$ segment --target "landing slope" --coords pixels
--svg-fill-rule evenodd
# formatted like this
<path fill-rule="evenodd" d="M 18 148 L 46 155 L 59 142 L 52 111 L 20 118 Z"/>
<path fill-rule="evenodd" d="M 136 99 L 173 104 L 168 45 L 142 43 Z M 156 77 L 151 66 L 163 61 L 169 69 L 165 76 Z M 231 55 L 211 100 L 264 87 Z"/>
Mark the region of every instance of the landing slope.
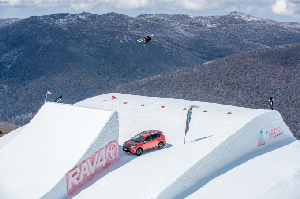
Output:
<path fill-rule="evenodd" d="M 75 105 L 118 111 L 120 120 L 120 144 L 143 130 L 156 129 L 162 130 L 166 136 L 168 144 L 163 150 L 153 150 L 145 153 L 140 157 L 120 152 L 121 160 L 115 170 L 104 176 L 95 180 L 83 189 L 77 192 L 74 198 L 95 198 L 99 196 L 114 198 L 163 198 L 186 197 L 191 194 L 197 194 L 197 190 L 202 190 L 203 185 L 208 184 L 216 177 L 215 175 L 229 172 L 233 168 L 238 167 L 243 163 L 247 164 L 259 156 L 294 142 L 295 139 L 277 111 L 258 109 L 252 109 L 193 101 L 188 101 L 175 99 L 153 98 L 113 93 L 84 100 Z M 197 106 L 193 110 L 190 128 L 186 137 L 186 144 L 184 144 L 184 132 L 186 123 L 187 109 L 192 105 Z M 267 185 L 258 193 L 268 194 L 269 185 Z M 275 175 L 274 171 L 265 171 L 266 177 Z M 244 181 L 247 185 L 260 181 L 259 177 L 250 182 Z M 253 192 L 245 197 L 253 198 L 258 192 Z M 296 169 L 291 172 L 297 176 L 300 171 Z M 300 168 L 300 164 L 293 161 L 295 168 Z M 280 183 L 280 178 L 271 184 Z M 269 162 L 261 162 L 265 167 Z M 295 159 L 300 160 L 299 154 Z"/>

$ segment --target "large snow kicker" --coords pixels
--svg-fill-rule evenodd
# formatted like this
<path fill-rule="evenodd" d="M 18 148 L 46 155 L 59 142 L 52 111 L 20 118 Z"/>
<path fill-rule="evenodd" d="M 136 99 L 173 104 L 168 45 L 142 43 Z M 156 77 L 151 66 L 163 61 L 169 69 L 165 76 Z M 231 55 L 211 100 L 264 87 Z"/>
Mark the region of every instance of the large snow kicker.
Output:
<path fill-rule="evenodd" d="M 0 152 L 0 157 L 1 167 L 0 172 L 1 186 L 0 191 L 0 198 L 36 198 L 40 198 L 46 194 L 45 198 L 62 198 L 68 195 L 66 174 L 72 169 L 78 168 L 77 165 L 85 164 L 83 161 L 88 159 L 98 151 L 112 141 L 118 142 L 119 132 L 118 113 L 114 111 L 107 111 L 96 109 L 48 102 L 44 104 L 30 123 L 23 127 L 20 133 L 2 148 Z M 87 178 L 84 174 L 81 178 Z M 5 193 L 5 197 L 1 197 Z"/>

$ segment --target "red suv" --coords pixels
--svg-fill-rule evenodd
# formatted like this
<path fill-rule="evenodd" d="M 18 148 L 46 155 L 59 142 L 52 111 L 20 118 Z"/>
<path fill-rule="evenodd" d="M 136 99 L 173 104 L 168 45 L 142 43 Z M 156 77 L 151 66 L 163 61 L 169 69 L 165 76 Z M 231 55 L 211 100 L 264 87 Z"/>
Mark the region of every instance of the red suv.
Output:
<path fill-rule="evenodd" d="M 166 144 L 165 137 L 163 134 L 163 132 L 158 130 L 147 130 L 149 131 L 144 131 L 131 138 L 130 140 L 126 141 L 123 145 L 123 151 L 134 153 L 138 156 L 142 154 L 144 150 L 157 147 L 158 149 L 162 149 L 165 145 Z"/>

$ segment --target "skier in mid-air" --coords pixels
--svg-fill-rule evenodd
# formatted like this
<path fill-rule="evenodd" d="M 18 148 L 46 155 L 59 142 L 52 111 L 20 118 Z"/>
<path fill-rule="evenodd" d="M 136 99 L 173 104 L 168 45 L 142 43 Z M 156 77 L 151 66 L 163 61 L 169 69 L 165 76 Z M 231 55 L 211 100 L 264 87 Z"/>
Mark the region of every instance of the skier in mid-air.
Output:
<path fill-rule="evenodd" d="M 150 42 L 151 38 L 151 37 L 154 36 L 149 34 L 145 36 L 141 39 L 140 39 L 136 41 L 140 42 L 144 41 L 143 45 L 144 43 L 144 45 L 149 42 Z"/>
<path fill-rule="evenodd" d="M 146 41 L 142 44 L 144 44 L 148 43 L 151 39 L 152 38 L 148 35 L 142 38 L 144 39 L 142 40 Z"/>
<path fill-rule="evenodd" d="M 152 36 L 154 36 L 149 34 L 145 36 L 141 39 L 137 40 L 139 42 L 143 42 L 144 41 L 143 45 L 144 45 L 147 50 L 147 48 L 145 44 L 148 44 L 146 43 L 150 42 Z"/>

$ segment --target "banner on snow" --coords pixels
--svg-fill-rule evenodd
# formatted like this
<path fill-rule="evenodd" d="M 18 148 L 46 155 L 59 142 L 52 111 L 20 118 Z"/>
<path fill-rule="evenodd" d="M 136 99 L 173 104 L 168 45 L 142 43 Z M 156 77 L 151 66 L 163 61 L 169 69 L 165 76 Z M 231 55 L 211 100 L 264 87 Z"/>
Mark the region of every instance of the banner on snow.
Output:
<path fill-rule="evenodd" d="M 99 173 L 103 170 L 107 168 L 113 163 L 119 159 L 119 149 L 118 140 L 116 139 L 107 144 L 106 146 L 100 149 L 95 152 L 89 157 L 77 165 L 71 170 L 66 173 L 67 189 L 68 196 L 75 192 L 78 188 L 82 186 L 88 181 L 92 179 L 95 175 Z"/>

